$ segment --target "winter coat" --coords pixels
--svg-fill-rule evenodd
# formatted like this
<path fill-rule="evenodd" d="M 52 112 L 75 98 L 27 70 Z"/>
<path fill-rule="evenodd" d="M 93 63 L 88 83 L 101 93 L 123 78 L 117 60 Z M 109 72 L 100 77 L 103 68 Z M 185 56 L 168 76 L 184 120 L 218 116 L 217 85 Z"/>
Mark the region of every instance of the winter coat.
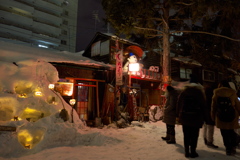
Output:
<path fill-rule="evenodd" d="M 240 128 L 238 122 L 239 117 L 240 113 L 240 102 L 238 100 L 237 96 L 236 91 L 230 88 L 225 87 L 221 87 L 214 90 L 214 94 L 212 98 L 211 113 L 212 119 L 215 120 L 216 126 L 217 128 L 224 129 L 235 129 Z M 220 121 L 218 117 L 216 116 L 217 110 L 217 99 L 219 96 L 224 97 L 229 97 L 233 106 L 235 109 L 235 119 L 231 122 L 224 122 Z"/>
<path fill-rule="evenodd" d="M 167 124 L 171 125 L 175 125 L 176 119 L 176 106 L 179 94 L 179 91 L 175 89 L 173 90 L 172 90 L 168 92 L 167 91 L 166 99 L 166 103 L 164 109 L 163 119 L 162 121 Z"/>
<path fill-rule="evenodd" d="M 181 93 L 178 100 L 177 107 L 177 112 L 179 120 L 179 121 L 182 125 L 194 127 L 201 128 L 205 120 L 206 114 L 207 114 L 206 105 L 206 100 L 204 90 L 201 84 L 191 83 L 189 85 L 185 86 L 184 90 Z"/>

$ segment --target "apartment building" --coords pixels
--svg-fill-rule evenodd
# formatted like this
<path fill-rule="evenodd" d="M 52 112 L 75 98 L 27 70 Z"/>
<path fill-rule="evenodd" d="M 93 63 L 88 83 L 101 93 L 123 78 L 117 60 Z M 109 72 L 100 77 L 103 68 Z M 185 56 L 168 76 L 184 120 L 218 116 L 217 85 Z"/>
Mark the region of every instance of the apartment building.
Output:
<path fill-rule="evenodd" d="M 77 19 L 78 0 L 0 0 L 0 41 L 4 41 L 30 46 L 41 47 L 55 50 L 75 52 L 76 48 L 76 41 Z"/>

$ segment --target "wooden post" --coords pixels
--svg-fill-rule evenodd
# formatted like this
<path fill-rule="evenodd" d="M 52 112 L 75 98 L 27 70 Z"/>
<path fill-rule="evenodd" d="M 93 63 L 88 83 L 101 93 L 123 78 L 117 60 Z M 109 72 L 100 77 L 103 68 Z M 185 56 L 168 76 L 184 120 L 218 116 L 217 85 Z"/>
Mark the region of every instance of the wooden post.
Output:
<path fill-rule="evenodd" d="M 100 117 L 99 106 L 99 97 L 98 90 L 99 92 L 98 87 L 98 81 L 96 81 L 96 91 L 97 105 L 97 113 L 98 119 Z"/>

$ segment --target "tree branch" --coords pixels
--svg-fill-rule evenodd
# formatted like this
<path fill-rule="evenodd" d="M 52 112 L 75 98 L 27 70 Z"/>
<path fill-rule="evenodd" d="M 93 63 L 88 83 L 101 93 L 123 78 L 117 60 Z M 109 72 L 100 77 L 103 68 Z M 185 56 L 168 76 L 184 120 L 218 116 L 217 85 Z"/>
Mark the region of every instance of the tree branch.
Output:
<path fill-rule="evenodd" d="M 169 29 L 169 25 L 168 24 L 165 20 L 161 14 L 161 16 L 163 21 L 167 28 L 168 29 Z"/>
<path fill-rule="evenodd" d="M 183 32 L 184 33 L 193 33 L 206 34 L 220 37 L 228 39 L 234 41 L 240 42 L 240 39 L 234 39 L 223 35 L 211 33 L 202 31 L 172 31 L 174 32 L 170 32 L 170 34 Z"/>
<path fill-rule="evenodd" d="M 175 2 L 178 4 L 186 5 L 189 6 L 194 4 L 196 2 L 191 3 L 187 4 L 189 3 L 179 2 Z"/>
<path fill-rule="evenodd" d="M 138 27 L 134 26 L 134 28 L 138 29 L 147 30 L 154 31 L 158 32 L 163 33 L 162 31 L 156 29 L 146 28 Z"/>
<path fill-rule="evenodd" d="M 151 20 L 162 21 L 164 20 L 162 18 L 158 18 L 154 17 L 155 18 L 150 18 Z"/>
<path fill-rule="evenodd" d="M 162 36 L 164 34 L 158 34 L 150 35 L 150 34 L 147 36 L 152 37 Z"/>

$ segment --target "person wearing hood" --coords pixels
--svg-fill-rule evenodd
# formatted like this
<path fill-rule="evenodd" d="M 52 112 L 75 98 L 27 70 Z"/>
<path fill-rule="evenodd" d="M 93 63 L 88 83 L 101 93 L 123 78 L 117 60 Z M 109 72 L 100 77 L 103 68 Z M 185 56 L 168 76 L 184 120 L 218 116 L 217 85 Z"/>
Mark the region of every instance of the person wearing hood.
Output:
<path fill-rule="evenodd" d="M 220 82 L 218 88 L 214 90 L 214 94 L 212 98 L 211 112 L 211 116 L 212 118 L 215 122 L 217 128 L 219 128 L 222 136 L 224 145 L 226 149 L 226 155 L 232 155 L 236 154 L 237 139 L 237 135 L 234 130 L 240 128 L 239 124 L 238 123 L 240 112 L 240 103 L 238 100 L 238 98 L 235 90 L 231 88 L 228 81 L 226 80 L 224 80 Z M 233 118 L 230 122 L 224 120 L 219 117 L 218 110 L 218 102 L 217 102 L 219 97 L 229 97 L 230 103 L 231 101 L 231 105 L 234 109 Z M 226 116 L 228 115 L 224 114 L 225 117 L 228 117 Z M 235 113 L 235 117 L 234 115 Z"/>
<path fill-rule="evenodd" d="M 200 128 L 202 128 L 207 113 L 206 104 L 206 100 L 203 86 L 202 85 L 198 83 L 198 78 L 194 75 L 190 75 L 190 82 L 189 84 L 185 86 L 183 90 L 179 96 L 177 106 L 177 114 L 180 124 L 182 124 L 183 135 L 184 141 L 185 157 L 189 157 L 194 158 L 199 156 L 197 152 L 196 151 L 199 134 Z"/>
<path fill-rule="evenodd" d="M 171 86 L 167 86 L 166 99 L 166 103 L 164 109 L 163 122 L 166 123 L 166 137 L 161 137 L 164 141 L 165 139 L 168 144 L 175 144 L 176 142 L 175 136 L 175 132 L 176 114 L 176 108 L 177 100 L 179 95 L 179 91 L 173 87 Z"/>

